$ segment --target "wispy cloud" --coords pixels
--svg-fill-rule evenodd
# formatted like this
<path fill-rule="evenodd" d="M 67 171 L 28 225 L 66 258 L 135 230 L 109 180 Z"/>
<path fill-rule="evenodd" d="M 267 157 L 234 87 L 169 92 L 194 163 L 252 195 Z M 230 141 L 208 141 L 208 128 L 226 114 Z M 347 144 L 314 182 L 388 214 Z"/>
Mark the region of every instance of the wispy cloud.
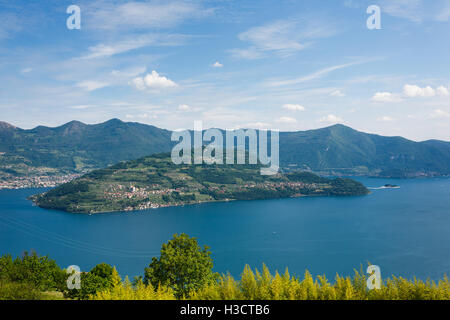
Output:
<path fill-rule="evenodd" d="M 312 73 L 305 76 L 286 80 L 271 80 L 266 83 L 267 86 L 275 87 L 282 86 L 293 85 L 301 83 L 306 82 L 320 78 L 332 72 L 349 67 L 367 62 L 366 61 L 357 61 L 344 64 L 337 65 L 325 68 Z"/>
<path fill-rule="evenodd" d="M 335 115 L 331 114 L 328 115 L 323 117 L 318 120 L 318 122 L 322 123 L 331 124 L 338 123 L 342 123 L 343 121 L 343 119 Z"/>
<path fill-rule="evenodd" d="M 375 102 L 397 102 L 401 101 L 401 98 L 397 95 L 394 94 L 390 92 L 378 92 L 374 94 L 371 100 Z"/>
<path fill-rule="evenodd" d="M 450 17 L 450 0 L 435 0 L 431 1 L 417 0 L 380 0 L 378 3 L 381 7 L 383 13 L 387 14 L 394 17 L 408 20 L 413 22 L 420 23 L 426 20 L 432 20 L 444 22 L 448 21 Z M 345 0 L 344 5 L 351 8 L 361 8 L 366 7 L 374 1 L 365 0 Z"/>
<path fill-rule="evenodd" d="M 284 104 L 282 107 L 287 110 L 292 111 L 304 111 L 307 109 L 303 106 L 298 104 Z"/>
<path fill-rule="evenodd" d="M 339 90 L 335 90 L 331 92 L 330 95 L 330 96 L 337 97 L 344 97 L 345 95 L 344 93 Z"/>
<path fill-rule="evenodd" d="M 435 18 L 438 21 L 445 22 L 449 21 L 450 17 L 450 0 L 443 0 L 445 1 L 442 8 L 439 11 Z"/>
<path fill-rule="evenodd" d="M 22 28 L 22 22 L 18 15 L 11 13 L 0 13 L 0 19 L 1 23 L 0 32 L 0 40 L 12 37 L 18 32 L 23 29 Z"/>
<path fill-rule="evenodd" d="M 281 20 L 256 27 L 251 28 L 237 36 L 240 40 L 249 44 L 249 47 L 243 48 L 237 48 L 230 50 L 234 57 L 249 59 L 256 59 L 261 58 L 271 53 L 275 54 L 281 57 L 289 56 L 309 46 L 312 39 L 327 37 L 336 33 L 335 29 L 331 28 L 327 24 L 317 21 L 284 20 Z"/>
<path fill-rule="evenodd" d="M 94 105 L 75 105 L 74 106 L 70 106 L 67 108 L 71 109 L 80 110 L 88 109 L 96 106 Z"/>
<path fill-rule="evenodd" d="M 142 48 L 150 46 L 174 46 L 183 44 L 187 36 L 183 35 L 173 35 L 151 34 L 144 35 L 138 36 L 133 39 L 127 39 L 107 44 L 102 43 L 92 46 L 88 48 L 88 53 L 82 56 L 81 59 L 89 59 L 111 57 L 111 56 Z"/>
<path fill-rule="evenodd" d="M 297 120 L 295 118 L 283 116 L 284 117 L 281 117 L 275 120 L 276 123 L 285 124 L 293 124 L 297 123 Z"/>
<path fill-rule="evenodd" d="M 32 69 L 34 68 L 24 68 L 19 71 L 23 74 L 24 74 L 28 73 L 34 70 Z"/>
<path fill-rule="evenodd" d="M 181 111 L 185 112 L 186 111 L 190 111 L 192 110 L 190 106 L 185 104 L 182 104 L 178 106 L 178 110 Z"/>
<path fill-rule="evenodd" d="M 91 80 L 86 80 L 88 81 L 83 81 L 76 84 L 79 87 L 87 91 L 92 91 L 105 87 L 109 86 L 109 83 Z"/>
<path fill-rule="evenodd" d="M 438 119 L 450 119 L 450 112 L 445 111 L 440 109 L 435 109 L 430 115 L 431 118 Z"/>
<path fill-rule="evenodd" d="M 87 28 L 101 30 L 118 30 L 123 31 L 129 29 L 140 30 L 152 28 L 159 28 L 158 29 L 175 27 L 190 18 L 195 18 L 207 16 L 213 14 L 214 10 L 210 8 L 204 8 L 200 2 L 184 1 L 174 1 L 169 0 L 165 1 L 152 1 L 140 2 L 134 1 L 120 4 L 103 1 L 99 1 L 87 4 L 89 10 L 86 10 L 87 22 Z"/>
<path fill-rule="evenodd" d="M 391 122 L 395 121 L 395 119 L 391 117 L 387 116 L 383 116 L 377 119 L 378 121 L 387 122 Z"/>
<path fill-rule="evenodd" d="M 422 0 L 385 0 L 381 2 L 382 11 L 390 15 L 395 17 L 404 18 L 415 22 L 419 22 L 423 20 L 423 13 L 424 11 L 422 7 Z"/>

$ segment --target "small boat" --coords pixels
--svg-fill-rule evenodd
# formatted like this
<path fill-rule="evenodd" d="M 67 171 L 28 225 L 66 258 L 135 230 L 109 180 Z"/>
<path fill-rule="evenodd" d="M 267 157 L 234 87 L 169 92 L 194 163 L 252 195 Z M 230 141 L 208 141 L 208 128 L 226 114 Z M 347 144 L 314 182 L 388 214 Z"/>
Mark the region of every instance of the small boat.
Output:
<path fill-rule="evenodd" d="M 389 184 L 385 184 L 384 187 L 387 188 L 399 188 L 399 186 L 397 185 Z"/>

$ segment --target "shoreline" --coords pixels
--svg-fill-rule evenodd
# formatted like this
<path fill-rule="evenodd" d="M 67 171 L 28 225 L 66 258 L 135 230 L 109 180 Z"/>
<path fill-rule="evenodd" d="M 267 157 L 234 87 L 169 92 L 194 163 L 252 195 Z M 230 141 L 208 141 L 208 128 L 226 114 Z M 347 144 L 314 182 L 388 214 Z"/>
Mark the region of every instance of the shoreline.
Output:
<path fill-rule="evenodd" d="M 16 190 L 38 188 L 54 188 L 71 181 L 82 176 L 82 173 L 75 173 L 71 174 L 59 175 L 51 176 L 44 175 L 40 176 L 27 177 L 30 179 L 49 178 L 53 178 L 56 180 L 65 180 L 61 182 L 46 183 L 42 184 L 30 183 L 14 187 L 9 187 L 4 184 L 6 180 L 0 182 L 0 190 Z M 332 178 L 352 178 L 350 179 L 359 178 L 384 179 L 403 180 L 410 180 L 433 179 L 443 179 L 450 178 L 450 175 L 421 175 L 404 177 L 386 176 L 364 175 L 325 175 L 320 173 L 312 172 L 313 173 L 323 177 Z M 12 184 L 9 181 L 8 184 Z"/>
<path fill-rule="evenodd" d="M 249 199 L 245 200 L 239 199 L 214 200 L 208 201 L 201 201 L 194 203 L 173 204 L 169 205 L 162 205 L 153 208 L 135 209 L 126 210 L 128 209 L 89 212 L 74 212 L 60 209 L 48 208 L 39 206 L 32 198 L 37 195 L 33 195 L 26 198 L 30 201 L 34 204 L 33 205 L 46 210 L 50 210 L 68 213 L 71 214 L 94 215 L 101 214 L 117 213 L 120 212 L 124 213 L 141 212 L 149 210 L 156 210 L 165 208 L 189 206 L 200 205 L 211 203 L 238 202 L 236 201 L 259 201 L 274 200 L 291 199 L 315 197 L 340 198 L 361 197 L 366 196 L 372 194 L 372 191 L 364 195 L 301 195 L 295 196 L 274 198 L 260 199 Z"/>

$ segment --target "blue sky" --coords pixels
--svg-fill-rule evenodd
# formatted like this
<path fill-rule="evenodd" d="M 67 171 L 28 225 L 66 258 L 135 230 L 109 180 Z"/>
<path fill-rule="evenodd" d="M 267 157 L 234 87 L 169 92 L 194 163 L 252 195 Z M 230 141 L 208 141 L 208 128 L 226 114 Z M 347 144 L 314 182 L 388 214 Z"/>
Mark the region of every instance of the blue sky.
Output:
<path fill-rule="evenodd" d="M 399 135 L 416 140 L 436 139 L 450 140 L 450 0 L 358 0 L 296 1 L 292 0 L 150 1 L 70 1 L 0 0 L 0 119 L 23 128 L 30 128 L 40 125 L 56 126 L 75 119 L 88 123 L 97 123 L 112 118 L 145 123 L 168 129 L 192 128 L 194 120 L 202 120 L 205 127 L 237 128 L 241 127 L 274 128 L 286 131 L 313 129 L 341 122 L 358 130 L 386 135 Z M 66 27 L 67 7 L 73 4 L 81 8 L 81 30 L 70 30 Z M 366 25 L 368 5 L 378 5 L 381 9 L 381 30 L 369 30 Z"/>

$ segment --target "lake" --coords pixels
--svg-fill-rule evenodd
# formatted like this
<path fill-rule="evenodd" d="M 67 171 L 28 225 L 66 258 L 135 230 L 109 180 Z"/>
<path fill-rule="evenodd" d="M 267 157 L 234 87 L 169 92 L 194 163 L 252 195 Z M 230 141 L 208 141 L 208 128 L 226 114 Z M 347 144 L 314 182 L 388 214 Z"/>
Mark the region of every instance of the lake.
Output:
<path fill-rule="evenodd" d="M 260 268 L 264 261 L 272 271 L 276 269 L 283 271 L 287 266 L 292 274 L 303 275 L 306 268 L 314 275 L 324 274 L 333 279 L 337 272 L 343 275 L 352 275 L 354 268 L 366 267 L 368 262 L 379 265 L 383 276 L 394 274 L 399 276 L 437 279 L 450 272 L 450 179 L 421 179 L 409 180 L 357 178 L 368 187 L 379 187 L 388 183 L 399 185 L 401 189 L 374 189 L 369 196 L 344 198 L 332 197 L 318 197 L 257 201 L 245 201 L 203 204 L 190 206 L 165 208 L 134 212 L 123 212 L 93 215 L 82 215 L 42 209 L 34 206 L 25 197 L 43 191 L 39 189 L 5 190 L 0 191 L 0 254 L 10 253 L 16 256 L 27 250 L 34 250 L 41 255 L 47 254 L 61 266 L 78 265 L 86 272 L 102 261 L 117 266 L 120 274 L 132 276 L 141 275 L 153 256 L 158 256 L 161 245 L 177 233 L 185 233 L 197 237 L 200 243 L 210 246 L 213 254 L 215 272 L 228 272 L 238 277 L 246 264 Z"/>

